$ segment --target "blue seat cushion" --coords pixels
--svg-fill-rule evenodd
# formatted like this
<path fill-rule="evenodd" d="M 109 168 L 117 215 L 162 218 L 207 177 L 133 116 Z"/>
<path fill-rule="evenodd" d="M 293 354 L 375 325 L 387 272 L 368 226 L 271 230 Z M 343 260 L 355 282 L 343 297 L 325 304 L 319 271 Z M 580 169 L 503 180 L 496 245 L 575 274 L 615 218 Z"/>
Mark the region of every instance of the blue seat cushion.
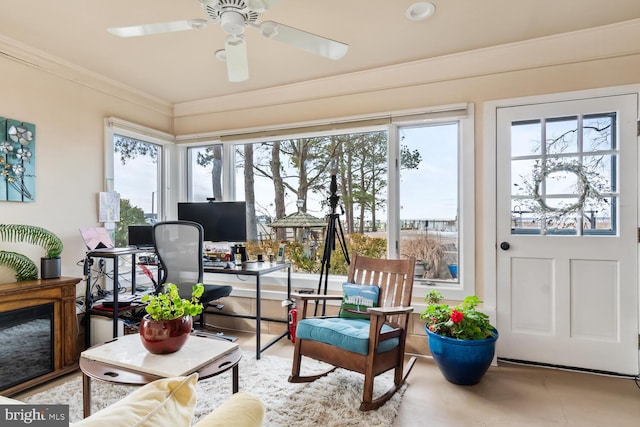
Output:
<path fill-rule="evenodd" d="M 297 325 L 296 334 L 296 338 L 317 341 L 332 345 L 348 351 L 366 355 L 368 351 L 370 321 L 363 319 L 339 318 L 311 318 L 301 320 Z M 378 353 L 385 352 L 391 350 L 399 345 L 399 339 L 397 337 L 381 342 L 378 349 Z M 383 325 L 382 333 L 394 329 L 387 325 Z"/>

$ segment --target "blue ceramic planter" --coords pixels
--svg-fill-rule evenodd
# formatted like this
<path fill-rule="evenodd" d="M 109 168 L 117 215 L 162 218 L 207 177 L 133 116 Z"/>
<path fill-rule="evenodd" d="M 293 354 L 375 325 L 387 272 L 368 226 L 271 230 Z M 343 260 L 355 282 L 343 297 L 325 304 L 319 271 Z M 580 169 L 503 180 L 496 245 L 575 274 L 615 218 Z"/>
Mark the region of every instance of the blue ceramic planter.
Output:
<path fill-rule="evenodd" d="M 494 336 L 483 340 L 463 340 L 446 337 L 431 332 L 425 327 L 428 337 L 429 345 L 431 353 L 437 365 L 446 379 L 454 384 L 465 385 L 470 385 L 477 384 L 488 369 L 493 359 L 495 352 L 495 344 L 499 334 L 496 330 Z"/>

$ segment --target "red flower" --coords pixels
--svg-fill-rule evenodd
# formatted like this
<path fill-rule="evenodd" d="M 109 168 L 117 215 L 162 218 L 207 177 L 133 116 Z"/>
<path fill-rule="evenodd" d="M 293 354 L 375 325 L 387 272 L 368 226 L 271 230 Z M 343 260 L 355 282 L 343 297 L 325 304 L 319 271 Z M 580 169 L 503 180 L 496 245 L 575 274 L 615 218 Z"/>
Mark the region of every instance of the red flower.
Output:
<path fill-rule="evenodd" d="M 451 319 L 454 323 L 458 323 L 462 321 L 464 317 L 463 313 L 458 311 L 454 309 L 451 313 Z"/>
<path fill-rule="evenodd" d="M 431 332 L 434 332 L 435 329 L 435 325 L 429 325 L 428 327 Z"/>

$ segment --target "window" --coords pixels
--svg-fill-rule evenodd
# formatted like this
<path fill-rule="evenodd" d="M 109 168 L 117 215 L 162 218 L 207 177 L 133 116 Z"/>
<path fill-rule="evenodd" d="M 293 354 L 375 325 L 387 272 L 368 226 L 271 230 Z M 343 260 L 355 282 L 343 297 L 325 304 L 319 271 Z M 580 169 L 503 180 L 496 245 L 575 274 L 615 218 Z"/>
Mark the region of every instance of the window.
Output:
<path fill-rule="evenodd" d="M 416 257 L 416 279 L 431 282 L 435 280 L 457 282 L 459 250 L 458 195 L 459 122 L 428 125 L 398 127 L 401 155 L 400 182 L 400 219 L 401 223 L 400 244 L 402 255 Z"/>
<path fill-rule="evenodd" d="M 222 186 L 223 144 L 216 144 L 214 145 L 191 147 L 187 148 L 188 166 L 188 201 L 205 201 L 211 198 L 218 200 L 223 200 Z"/>
<path fill-rule="evenodd" d="M 350 133 L 293 138 L 264 142 L 235 144 L 236 168 L 236 200 L 246 200 L 249 212 L 253 212 L 256 220 L 248 224 L 250 240 L 262 241 L 268 239 L 276 242 L 287 241 L 289 257 L 299 271 L 318 272 L 323 260 L 326 215 L 334 213 L 336 251 L 331 254 L 330 272 L 334 274 L 346 274 L 348 265 L 344 259 L 353 251 L 378 257 L 386 256 L 387 170 L 388 134 L 386 130 L 375 130 L 364 132 L 355 130 Z"/>
<path fill-rule="evenodd" d="M 161 191 L 163 175 L 164 145 L 168 142 L 149 135 L 151 129 L 142 133 L 132 128 L 134 125 L 112 118 L 107 120 L 105 136 L 108 140 L 107 149 L 107 191 L 114 191 L 120 194 L 120 221 L 116 223 L 114 243 L 118 246 L 128 246 L 128 225 L 138 225 L 152 224 L 162 218 L 162 201 L 164 196 Z"/>
<path fill-rule="evenodd" d="M 330 259 L 331 277 L 346 274 L 348 266 L 344 257 L 354 252 L 369 256 L 394 258 L 413 255 L 420 261 L 416 269 L 416 284 L 442 287 L 446 298 L 474 293 L 474 227 L 473 124 L 472 105 L 463 108 L 416 115 L 402 116 L 397 120 L 386 119 L 386 124 L 372 120 L 359 127 L 360 122 L 320 132 L 291 129 L 289 134 L 280 130 L 277 137 L 264 137 L 266 132 L 233 136 L 217 144 L 187 147 L 189 200 L 203 200 L 215 193 L 216 186 L 229 199 L 247 201 L 248 253 L 276 254 L 281 242 L 286 240 L 286 256 L 292 263 L 296 274 L 307 274 L 315 280 L 323 265 L 325 251 L 327 216 L 336 218 L 337 228 Z M 424 295 L 424 288 L 416 287 L 416 295 Z M 222 173 L 213 170 L 222 163 Z"/>

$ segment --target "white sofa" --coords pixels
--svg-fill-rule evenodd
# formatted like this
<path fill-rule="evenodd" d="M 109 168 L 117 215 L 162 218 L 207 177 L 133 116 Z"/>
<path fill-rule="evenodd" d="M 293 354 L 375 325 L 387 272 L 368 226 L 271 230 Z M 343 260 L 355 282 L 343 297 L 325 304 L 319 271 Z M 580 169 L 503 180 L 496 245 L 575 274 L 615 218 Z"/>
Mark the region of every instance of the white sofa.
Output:
<path fill-rule="evenodd" d="M 156 427 L 165 426 L 172 427 L 191 426 L 196 399 L 196 391 L 197 373 L 189 376 L 160 379 L 139 388 L 121 400 L 108 407 L 101 410 L 78 422 L 69 424 L 73 427 L 135 427 L 151 426 Z M 196 423 L 193 427 L 257 427 L 262 425 L 265 409 L 264 405 L 258 397 L 245 392 L 240 392 L 234 394 L 221 405 Z M 24 404 L 17 400 L 0 396 L 0 404 Z M 2 420 L 0 416 L 0 425 Z"/>

